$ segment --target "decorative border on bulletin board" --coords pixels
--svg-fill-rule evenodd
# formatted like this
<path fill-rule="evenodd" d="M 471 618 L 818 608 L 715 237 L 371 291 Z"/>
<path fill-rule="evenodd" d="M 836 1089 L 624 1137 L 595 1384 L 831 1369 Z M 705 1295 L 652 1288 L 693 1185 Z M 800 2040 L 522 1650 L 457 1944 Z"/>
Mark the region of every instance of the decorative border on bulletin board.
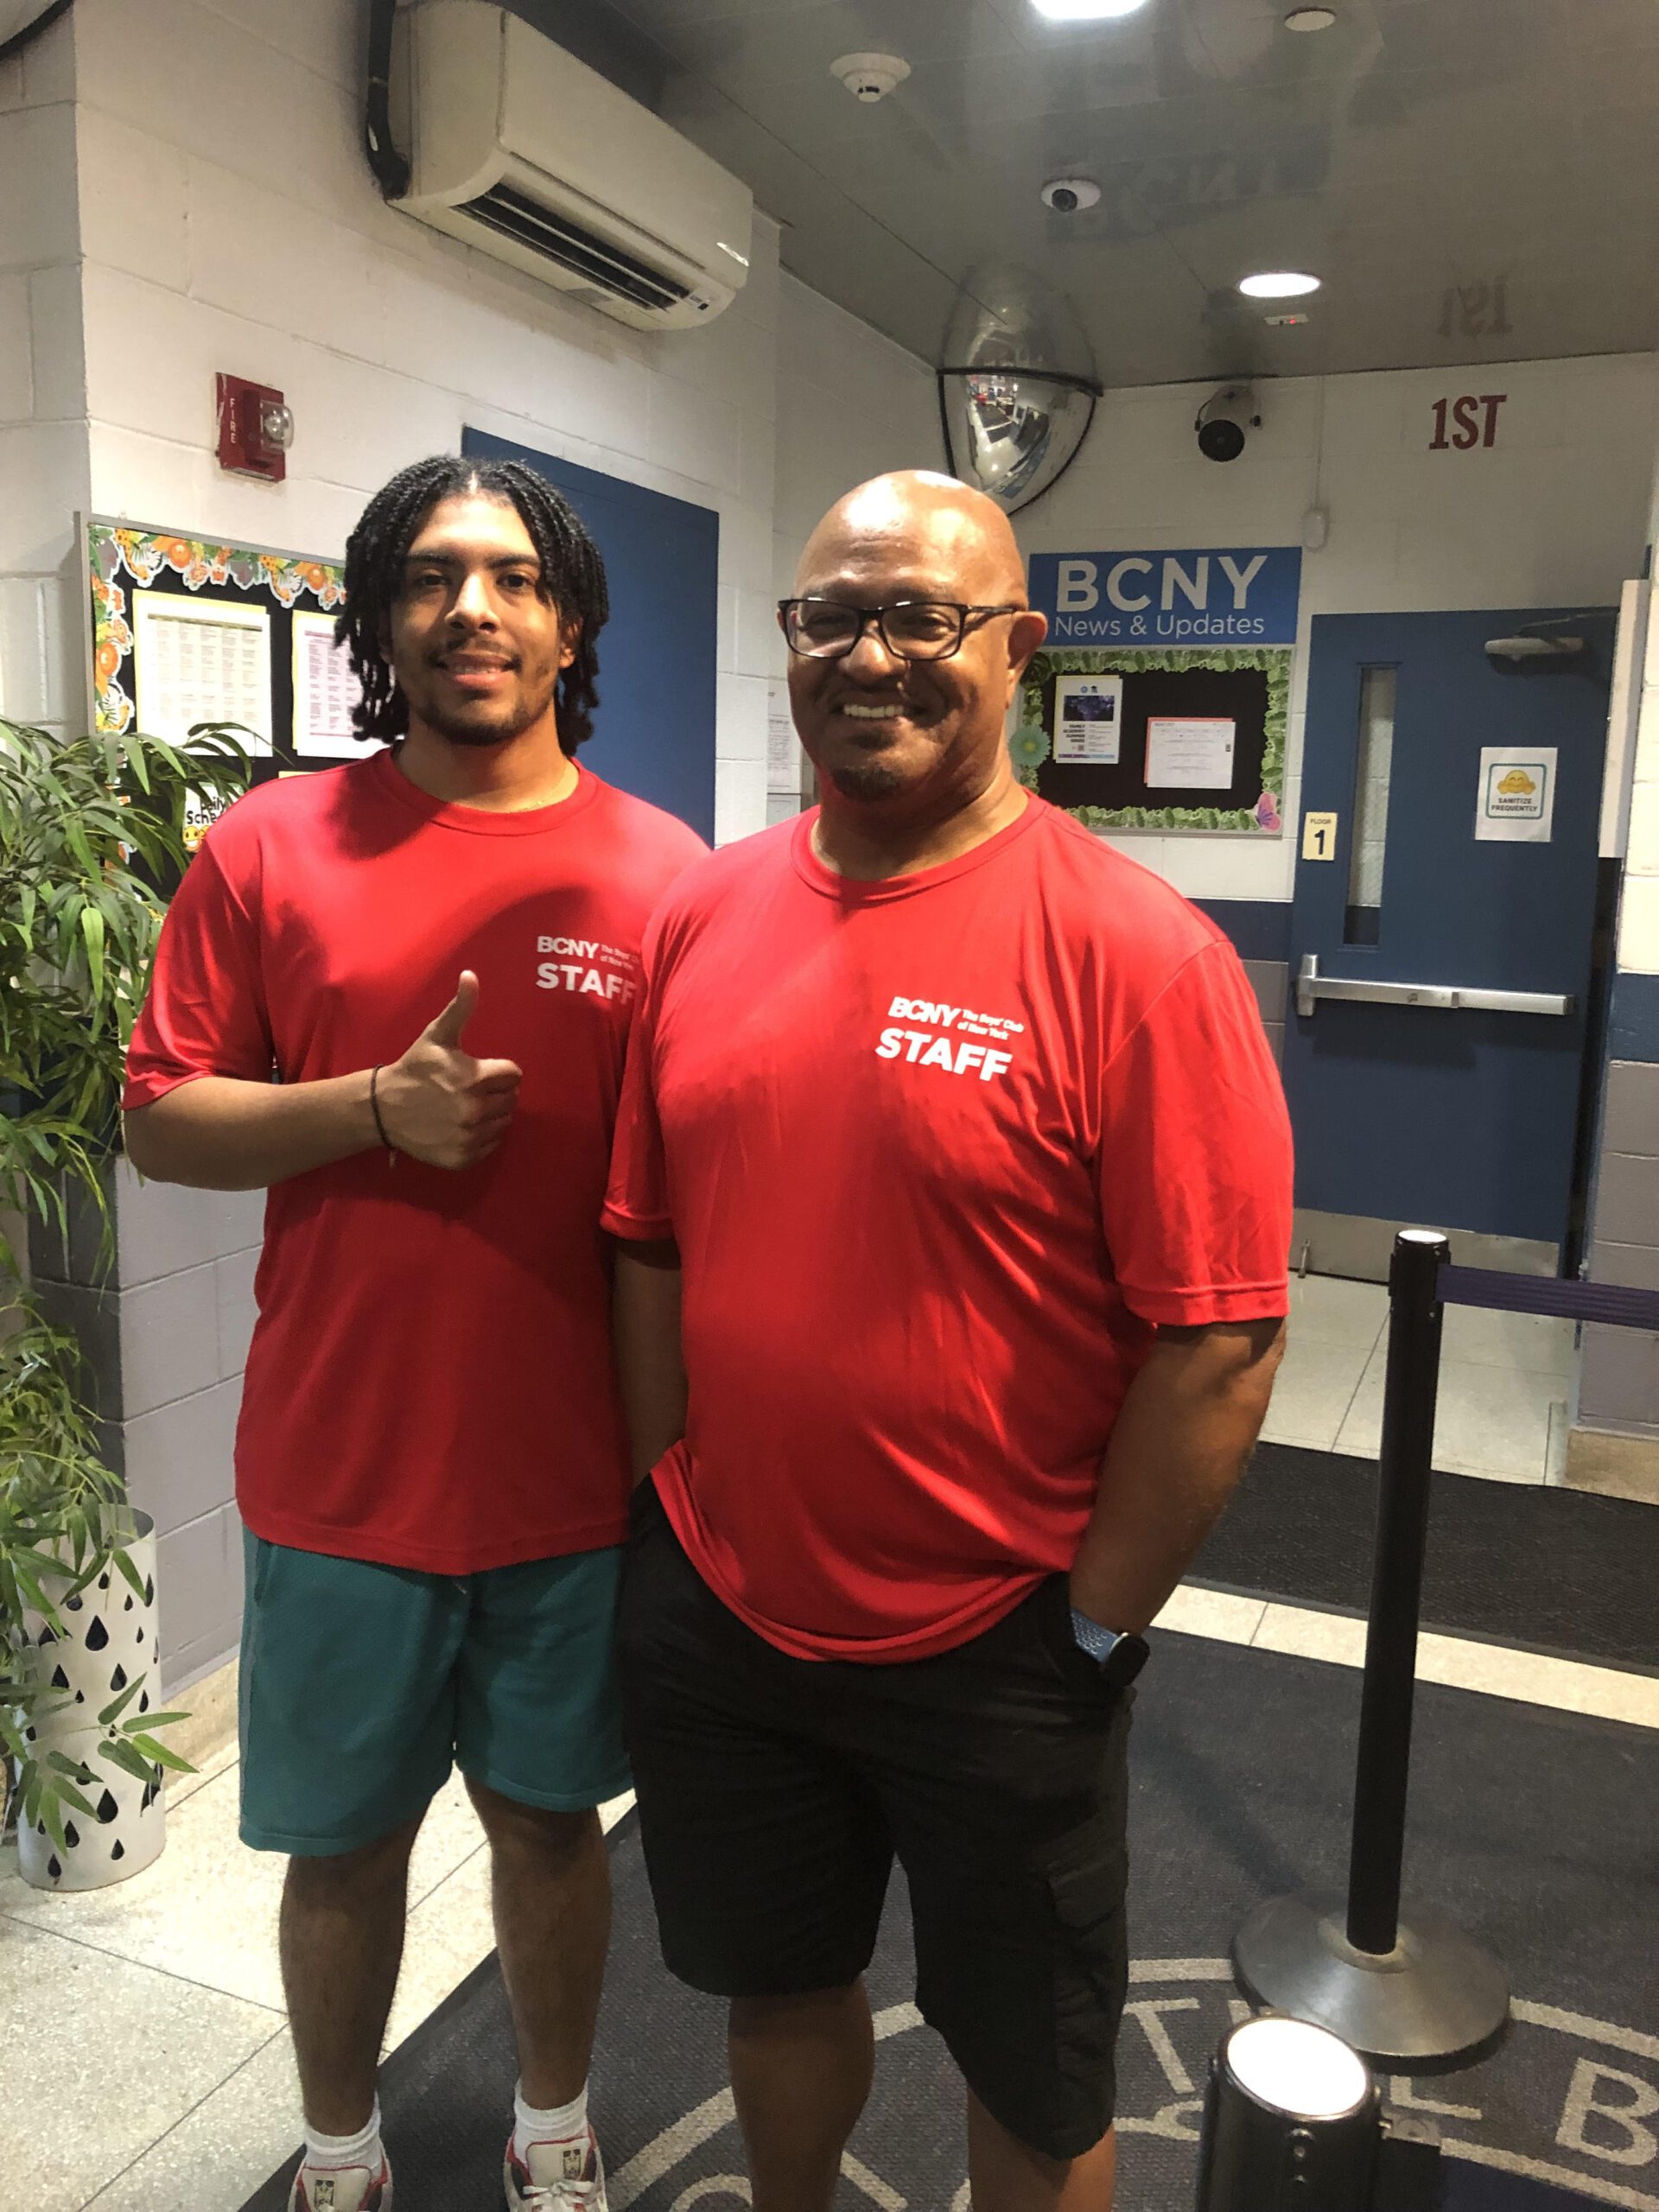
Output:
<path fill-rule="evenodd" d="M 1008 741 L 1015 776 L 1029 790 L 1037 790 L 1039 769 L 1052 748 L 1045 721 L 1044 689 L 1057 675 L 1150 671 L 1177 673 L 1186 670 L 1258 671 L 1266 675 L 1268 690 L 1262 793 L 1253 809 L 1104 807 L 1084 805 L 1064 810 L 1091 829 L 1107 830 L 1198 831 L 1281 835 L 1281 801 L 1284 787 L 1292 647 L 1223 647 L 1160 650 L 1045 648 L 1031 659 L 1022 678 L 1020 697 L 1021 721 Z"/>
<path fill-rule="evenodd" d="M 120 734 L 133 726 L 137 705 L 124 679 L 134 645 L 126 592 L 119 580 L 124 574 L 139 588 L 149 588 L 161 580 L 195 594 L 207 586 L 233 588 L 245 593 L 268 593 L 282 608 L 290 611 L 309 595 L 321 611 L 333 611 L 344 602 L 343 569 L 335 564 L 261 549 L 234 546 L 119 523 L 92 519 L 86 524 L 92 625 L 92 653 L 94 721 L 99 732 Z"/>

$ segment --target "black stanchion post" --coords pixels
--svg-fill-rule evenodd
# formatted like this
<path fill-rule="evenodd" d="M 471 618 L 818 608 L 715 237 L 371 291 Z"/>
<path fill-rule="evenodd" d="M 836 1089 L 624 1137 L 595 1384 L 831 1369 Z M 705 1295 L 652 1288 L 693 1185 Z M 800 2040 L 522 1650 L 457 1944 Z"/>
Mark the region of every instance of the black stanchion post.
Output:
<path fill-rule="evenodd" d="M 1359 1950 L 1384 1956 L 1395 1948 L 1404 1840 L 1417 1641 L 1443 1317 L 1436 1281 L 1450 1247 L 1443 1236 L 1408 1230 L 1397 1237 L 1389 1270 L 1390 1314 L 1380 1460 L 1380 1495 L 1357 1761 L 1347 1917 L 1348 1940 Z"/>
<path fill-rule="evenodd" d="M 1367 2056 L 1416 2069 L 1465 2063 L 1497 2038 L 1508 2019 L 1509 1992 L 1503 1967 L 1448 1920 L 1420 1910 L 1402 1919 L 1400 1905 L 1420 1596 L 1426 1538 L 1441 1321 L 1438 1278 L 1450 1248 L 1438 1232 L 1410 1230 L 1397 1236 L 1389 1274 L 1390 1317 L 1382 1449 L 1378 1529 L 1362 1700 L 1347 1899 L 1281 1897 L 1258 1909 L 1236 1936 L 1232 1956 L 1240 1986 L 1258 2004 L 1328 2029 Z"/>

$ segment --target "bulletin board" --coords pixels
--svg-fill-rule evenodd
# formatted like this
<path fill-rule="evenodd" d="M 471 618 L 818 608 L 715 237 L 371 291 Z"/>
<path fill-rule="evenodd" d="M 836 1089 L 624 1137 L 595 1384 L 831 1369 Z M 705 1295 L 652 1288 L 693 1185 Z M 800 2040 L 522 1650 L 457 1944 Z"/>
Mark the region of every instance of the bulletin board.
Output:
<path fill-rule="evenodd" d="M 1018 780 L 1094 830 L 1281 835 L 1291 652 L 1290 646 L 1227 646 L 1156 649 L 1049 647 L 1033 657 L 1021 681 L 1020 724 L 1008 741 Z"/>
<path fill-rule="evenodd" d="M 359 689 L 333 632 L 344 597 L 342 569 L 336 563 L 265 548 L 239 546 L 95 516 L 84 524 L 88 583 L 88 641 L 94 727 L 112 734 L 133 729 L 173 742 L 183 741 L 193 725 L 219 721 L 241 725 L 240 741 L 252 755 L 252 781 L 328 766 L 361 756 L 350 722 Z M 199 844 L 213 817 L 191 811 L 186 823 L 187 844 Z"/>

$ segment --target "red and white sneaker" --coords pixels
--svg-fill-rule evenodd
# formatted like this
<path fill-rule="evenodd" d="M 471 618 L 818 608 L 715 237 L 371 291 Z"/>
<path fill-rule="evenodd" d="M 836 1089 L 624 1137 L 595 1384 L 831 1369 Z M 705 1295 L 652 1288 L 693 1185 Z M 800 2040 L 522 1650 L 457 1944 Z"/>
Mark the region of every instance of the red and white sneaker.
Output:
<path fill-rule="evenodd" d="M 504 2162 L 504 2189 L 509 2212 L 607 2212 L 603 2161 L 591 2126 L 582 2137 L 531 2144 L 527 2161 L 519 2158 L 510 2136 Z"/>
<path fill-rule="evenodd" d="M 303 2164 L 295 2180 L 289 2203 L 289 2212 L 392 2212 L 393 2193 L 390 2166 L 383 2151 L 377 2171 L 361 2164 L 326 2168 Z"/>

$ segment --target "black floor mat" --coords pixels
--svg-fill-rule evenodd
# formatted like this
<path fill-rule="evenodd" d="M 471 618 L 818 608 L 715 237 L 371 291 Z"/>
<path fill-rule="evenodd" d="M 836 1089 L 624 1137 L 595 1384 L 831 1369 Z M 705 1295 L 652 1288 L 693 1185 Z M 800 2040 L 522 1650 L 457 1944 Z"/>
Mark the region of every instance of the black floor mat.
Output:
<path fill-rule="evenodd" d="M 1499 2050 L 1465 2072 L 1397 2086 L 1430 2108 L 1459 2156 L 1447 2160 L 1446 2212 L 1562 2212 L 1560 2190 L 1633 2212 L 1659 2212 L 1654 2111 L 1659 2094 L 1659 2003 L 1654 1967 L 1654 1807 L 1659 1803 L 1659 1734 L 1425 1685 L 1420 1694 L 1406 1892 L 1451 1915 L 1509 1964 L 1517 2016 Z M 1239 1921 L 1259 1900 L 1342 1881 L 1359 1681 L 1349 1669 L 1171 1635 L 1161 1639 L 1136 1707 L 1132 1810 L 1134 1980 L 1120 2050 L 1121 2212 L 1192 2212 L 1198 2107 L 1208 2057 L 1233 2015 L 1227 1948 Z M 612 2212 L 724 2212 L 741 2201 L 743 2160 L 726 2084 L 722 2006 L 674 1985 L 661 1965 L 637 1834 L 631 1819 L 614 1840 L 615 1930 L 592 2086 L 610 2173 Z M 496 2212 L 515 2065 L 505 1999 L 491 1960 L 387 2061 L 381 2093 L 400 2212 Z M 854 2137 L 837 2212 L 963 2212 L 963 2166 L 958 2092 L 941 2044 L 914 2019 L 904 1886 L 896 1882 L 868 1986 L 882 2033 L 874 2096 Z M 282 2212 L 286 2172 L 252 2197 L 244 2212 Z"/>
<path fill-rule="evenodd" d="M 1574 1491 L 1437 1472 L 1433 1476 L 1421 1618 L 1427 1627 L 1643 1670 L 1659 1671 L 1659 1507 Z M 1332 1452 L 1264 1443 L 1230 1504 L 1191 1569 L 1192 1580 L 1319 1605 L 1364 1611 L 1370 1602 L 1378 1484 L 1375 1463 Z"/>

